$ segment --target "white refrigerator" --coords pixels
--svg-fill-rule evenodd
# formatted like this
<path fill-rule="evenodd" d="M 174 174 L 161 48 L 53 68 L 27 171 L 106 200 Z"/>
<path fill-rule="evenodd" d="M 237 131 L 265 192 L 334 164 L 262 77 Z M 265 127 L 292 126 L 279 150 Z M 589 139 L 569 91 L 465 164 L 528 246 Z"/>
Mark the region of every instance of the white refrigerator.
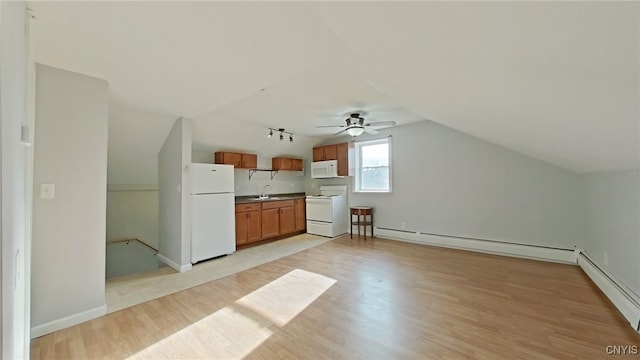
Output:
<path fill-rule="evenodd" d="M 236 249 L 235 236 L 235 206 L 234 183 L 234 169 L 232 165 L 207 164 L 203 163 L 192 163 L 191 168 L 191 198 L 192 202 L 191 257 L 191 263 L 196 263 L 200 261 L 234 253 Z"/>

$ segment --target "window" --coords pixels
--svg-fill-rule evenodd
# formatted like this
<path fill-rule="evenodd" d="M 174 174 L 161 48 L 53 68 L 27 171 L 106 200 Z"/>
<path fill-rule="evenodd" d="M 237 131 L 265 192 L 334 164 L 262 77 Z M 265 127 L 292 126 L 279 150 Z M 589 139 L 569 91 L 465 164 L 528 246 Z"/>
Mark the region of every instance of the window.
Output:
<path fill-rule="evenodd" d="M 391 138 L 381 139 L 357 142 L 355 146 L 356 158 L 355 192 L 391 192 Z"/>

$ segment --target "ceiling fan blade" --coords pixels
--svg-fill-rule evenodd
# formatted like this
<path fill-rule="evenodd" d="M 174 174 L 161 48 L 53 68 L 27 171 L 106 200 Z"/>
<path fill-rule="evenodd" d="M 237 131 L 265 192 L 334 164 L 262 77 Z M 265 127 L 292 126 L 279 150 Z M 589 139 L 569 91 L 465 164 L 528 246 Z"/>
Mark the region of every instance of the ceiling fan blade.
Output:
<path fill-rule="evenodd" d="M 365 132 L 371 134 L 377 134 L 380 133 L 376 130 L 370 128 L 366 128 L 365 126 L 364 131 Z"/>
<path fill-rule="evenodd" d="M 337 135 L 342 133 L 346 131 L 348 129 L 344 129 L 340 131 L 332 135 Z"/>
<path fill-rule="evenodd" d="M 381 121 L 379 122 L 373 122 L 365 124 L 365 126 L 395 126 L 397 122 L 393 121 Z"/>
<path fill-rule="evenodd" d="M 316 126 L 316 128 L 320 128 L 337 127 L 346 127 L 346 125 L 319 125 L 321 126 Z"/>

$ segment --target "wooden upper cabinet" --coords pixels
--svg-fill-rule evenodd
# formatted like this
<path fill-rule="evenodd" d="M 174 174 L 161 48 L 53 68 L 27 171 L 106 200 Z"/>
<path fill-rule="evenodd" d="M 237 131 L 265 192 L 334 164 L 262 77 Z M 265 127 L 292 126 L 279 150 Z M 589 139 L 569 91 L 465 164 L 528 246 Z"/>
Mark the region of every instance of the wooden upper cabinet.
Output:
<path fill-rule="evenodd" d="M 272 158 L 272 170 L 285 171 L 303 171 L 303 159 L 298 159 L 282 157 Z"/>
<path fill-rule="evenodd" d="M 348 143 L 344 143 L 329 145 L 313 148 L 313 161 L 337 160 L 338 166 L 338 176 L 353 176 L 355 172 L 354 151 L 354 147 L 353 143 L 349 142 Z"/>
<path fill-rule="evenodd" d="M 339 176 L 353 176 L 355 173 L 354 148 L 354 144 L 350 142 L 348 143 L 342 143 L 336 145 L 337 151 L 338 173 Z"/>
<path fill-rule="evenodd" d="M 254 169 L 257 168 L 257 155 L 255 154 L 242 154 L 242 168 Z"/>
<path fill-rule="evenodd" d="M 216 152 L 214 158 L 216 164 L 227 164 L 232 165 L 237 168 L 253 169 L 257 167 L 257 154 L 250 154 L 231 152 Z"/>
<path fill-rule="evenodd" d="M 334 143 L 333 145 L 329 145 L 313 148 L 313 161 L 317 161 L 336 160 L 338 159 L 337 154 L 337 147 Z"/>
<path fill-rule="evenodd" d="M 313 161 L 337 160 L 338 160 L 338 149 L 336 145 L 327 145 L 313 148 Z"/>
<path fill-rule="evenodd" d="M 315 147 L 317 148 L 313 148 L 313 160 L 314 162 L 319 161 L 323 161 L 324 159 L 324 147 Z"/>
<path fill-rule="evenodd" d="M 215 152 L 214 159 L 216 164 L 227 164 L 232 165 L 237 168 L 242 167 L 242 153 L 224 152 Z"/>
<path fill-rule="evenodd" d="M 326 145 L 328 146 L 324 146 L 324 160 L 338 160 L 337 145 Z"/>
<path fill-rule="evenodd" d="M 304 163 L 302 159 L 292 159 L 292 170 L 295 171 L 302 171 L 304 167 Z"/>

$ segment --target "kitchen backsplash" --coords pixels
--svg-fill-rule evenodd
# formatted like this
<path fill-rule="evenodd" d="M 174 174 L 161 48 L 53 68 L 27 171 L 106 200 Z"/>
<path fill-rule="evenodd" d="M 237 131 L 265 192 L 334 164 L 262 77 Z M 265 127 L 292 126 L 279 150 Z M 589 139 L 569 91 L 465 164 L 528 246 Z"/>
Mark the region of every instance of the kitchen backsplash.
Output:
<path fill-rule="evenodd" d="M 302 172 L 297 172 L 279 171 L 271 180 L 271 172 L 267 171 L 259 171 L 252 175 L 251 180 L 249 180 L 249 170 L 241 169 L 235 169 L 235 196 L 254 195 L 261 194 L 266 184 L 271 186 L 269 193 L 274 194 L 305 192 L 305 178 Z"/>

